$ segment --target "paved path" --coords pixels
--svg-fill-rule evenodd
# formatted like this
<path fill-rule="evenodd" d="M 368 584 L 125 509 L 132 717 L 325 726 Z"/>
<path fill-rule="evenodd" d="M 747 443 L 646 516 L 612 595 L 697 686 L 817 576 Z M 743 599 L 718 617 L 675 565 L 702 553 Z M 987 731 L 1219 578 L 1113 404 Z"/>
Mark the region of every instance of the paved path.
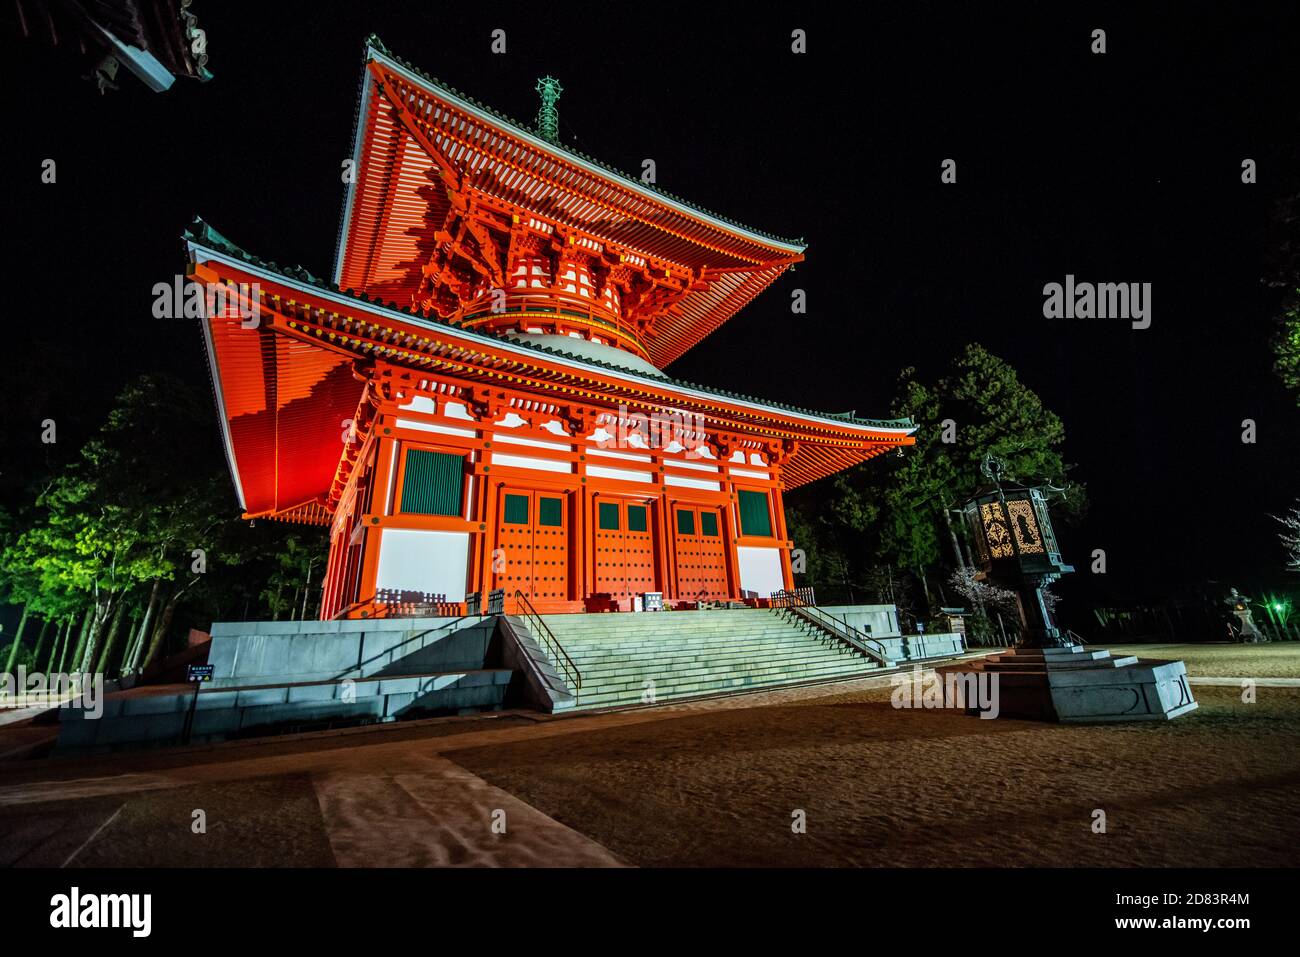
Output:
<path fill-rule="evenodd" d="M 1300 678 L 1257 677 L 1201 677 L 1189 676 L 1189 683 L 1195 685 L 1220 686 L 1242 687 L 1244 682 L 1251 682 L 1258 687 L 1300 687 Z"/>
<path fill-rule="evenodd" d="M 94 799 L 133 799 L 149 792 L 304 773 L 309 775 L 329 843 L 339 866 L 623 866 L 622 862 L 605 848 L 437 754 L 437 740 L 380 744 L 274 756 L 232 755 L 233 760 L 182 766 L 154 773 L 128 773 L 54 781 L 37 781 L 0 787 L 0 807 Z M 96 828 L 90 840 L 113 840 L 108 818 Z M 454 735 L 446 741 L 459 744 L 479 734 Z M 115 818 L 121 804 L 103 805 Z"/>
<path fill-rule="evenodd" d="M 509 866 L 621 866 L 621 862 L 602 846 L 442 757 L 414 758 L 379 776 L 372 772 L 334 771 L 312 776 L 332 851 L 340 866 Z"/>

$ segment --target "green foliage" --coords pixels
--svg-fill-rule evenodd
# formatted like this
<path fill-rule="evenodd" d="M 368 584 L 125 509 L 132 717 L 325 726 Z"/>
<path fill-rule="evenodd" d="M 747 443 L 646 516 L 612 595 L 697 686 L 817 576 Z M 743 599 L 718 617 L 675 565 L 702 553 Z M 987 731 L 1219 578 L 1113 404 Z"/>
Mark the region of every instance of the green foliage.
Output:
<path fill-rule="evenodd" d="M 979 466 L 989 452 L 1006 462 L 1008 475 L 1028 484 L 1048 483 L 1065 489 L 1063 512 L 1067 518 L 1081 516 L 1085 503 L 1082 487 L 1071 481 L 1061 451 L 1065 435 L 1063 423 L 1019 377 L 1011 366 L 976 343 L 968 345 L 939 380 L 927 384 L 910 367 L 901 373 L 892 414 L 911 417 L 917 422 L 916 446 L 870 461 L 837 476 L 830 484 L 788 498 L 801 517 L 797 525 L 811 545 L 802 546 L 793 530 L 796 547 L 806 547 L 810 568 L 822 576 L 828 563 L 837 562 L 852 569 L 839 577 L 868 592 L 866 578 L 873 568 L 886 567 L 901 588 L 905 572 L 924 574 L 924 570 L 953 560 L 951 535 L 945 513 L 986 483 Z M 928 609 L 918 608 L 917 614 L 924 617 Z"/>
<path fill-rule="evenodd" d="M 123 388 L 101 429 L 81 447 L 72 462 L 55 468 L 31 492 L 30 505 L 17 515 L 0 514 L 0 599 L 13 604 L 28 604 L 30 613 L 61 622 L 91 616 L 83 654 L 70 668 L 127 652 L 137 644 L 136 664 L 165 650 L 169 629 L 193 622 L 205 627 L 218 611 L 241 617 L 262 611 L 261 587 L 273 574 L 288 578 L 302 564 L 292 605 L 280 611 L 312 614 L 310 572 L 324 557 L 324 534 L 313 529 L 288 535 L 292 527 L 264 522 L 255 529 L 240 518 L 227 477 L 219 468 L 220 454 L 194 433 L 211 436 L 209 399 L 175 379 L 147 375 Z M 149 634 L 122 641 L 122 648 L 98 648 L 123 601 L 138 611 L 126 619 L 141 618 L 156 582 L 161 586 Z"/>
<path fill-rule="evenodd" d="M 319 536 L 306 540 L 297 533 L 284 536 L 281 546 L 273 556 L 273 570 L 269 575 L 267 586 L 261 593 L 261 597 L 271 611 L 273 620 L 294 616 L 295 609 L 299 610 L 305 590 L 310 590 L 314 571 L 318 569 L 324 558 L 322 543 L 316 540 Z"/>
<path fill-rule="evenodd" d="M 1289 514 L 1276 518 L 1284 526 L 1284 530 L 1279 536 L 1286 551 L 1287 567 L 1293 571 L 1300 571 L 1300 502 L 1287 513 Z"/>
<path fill-rule="evenodd" d="M 1290 291 L 1278 318 L 1278 327 L 1273 340 L 1275 354 L 1274 369 L 1281 380 L 1287 388 L 1295 391 L 1297 404 L 1300 405 L 1300 286 Z"/>
<path fill-rule="evenodd" d="M 1273 206 L 1269 219 L 1269 235 L 1266 242 L 1267 258 L 1263 280 L 1269 287 L 1282 290 L 1272 343 L 1274 354 L 1274 369 L 1285 386 L 1296 392 L 1296 402 L 1300 405 L 1300 189 L 1296 188 L 1296 173 L 1292 170 L 1285 174 L 1289 181 Z"/>

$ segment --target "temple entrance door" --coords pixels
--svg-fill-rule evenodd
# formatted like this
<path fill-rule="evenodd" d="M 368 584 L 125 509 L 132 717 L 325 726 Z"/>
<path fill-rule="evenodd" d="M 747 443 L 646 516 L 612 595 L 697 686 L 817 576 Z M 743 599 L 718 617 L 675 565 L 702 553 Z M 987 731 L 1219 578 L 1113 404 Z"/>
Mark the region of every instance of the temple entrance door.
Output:
<path fill-rule="evenodd" d="M 656 590 L 654 537 L 649 504 L 619 499 L 605 499 L 594 502 L 593 540 L 594 552 L 594 593 L 609 593 L 623 610 L 632 610 L 636 594 Z"/>
<path fill-rule="evenodd" d="M 496 546 L 500 550 L 492 555 L 493 587 L 504 589 L 509 603 L 517 589 L 540 607 L 543 603 L 567 601 L 569 597 L 569 526 L 566 494 L 504 487 L 499 492 Z"/>
<path fill-rule="evenodd" d="M 725 558 L 725 546 L 721 531 L 721 510 L 712 507 L 677 504 L 673 506 L 672 526 L 674 534 L 674 545 L 677 591 L 676 598 L 680 600 L 723 599 L 730 597 Z"/>

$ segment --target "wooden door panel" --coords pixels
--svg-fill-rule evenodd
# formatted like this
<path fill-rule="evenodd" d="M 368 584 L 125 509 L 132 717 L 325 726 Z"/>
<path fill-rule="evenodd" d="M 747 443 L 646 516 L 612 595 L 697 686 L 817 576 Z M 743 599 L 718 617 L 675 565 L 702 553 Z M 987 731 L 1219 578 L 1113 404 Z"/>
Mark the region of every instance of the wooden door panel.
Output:
<path fill-rule="evenodd" d="M 533 590 L 533 525 L 535 509 L 531 491 L 511 488 L 502 488 L 499 494 L 496 545 L 492 557 L 494 587 L 504 589 L 507 596 L 512 598 L 516 589 L 531 597 Z"/>
<path fill-rule="evenodd" d="M 560 601 L 569 599 L 569 563 L 567 499 L 563 494 L 538 492 L 534 496 L 535 506 L 533 568 L 533 599 L 543 601 Z"/>
<path fill-rule="evenodd" d="M 678 592 L 676 597 L 680 600 L 722 599 L 729 597 L 721 519 L 718 508 L 677 505 L 673 507 L 672 527 L 674 534 Z"/>
<path fill-rule="evenodd" d="M 593 508 L 594 592 L 611 594 L 624 609 L 631 610 L 636 594 L 657 590 L 653 524 L 649 504 L 607 499 L 595 501 Z"/>

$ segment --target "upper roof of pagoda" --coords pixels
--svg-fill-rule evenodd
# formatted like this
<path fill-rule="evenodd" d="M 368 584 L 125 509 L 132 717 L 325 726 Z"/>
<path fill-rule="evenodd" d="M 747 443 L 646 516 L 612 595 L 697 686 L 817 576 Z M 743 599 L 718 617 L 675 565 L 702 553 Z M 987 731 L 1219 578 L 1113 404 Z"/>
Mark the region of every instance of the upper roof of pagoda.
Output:
<path fill-rule="evenodd" d="M 719 216 L 563 146 L 549 142 L 523 124 L 503 116 L 392 55 L 376 37 L 367 42 L 353 146 L 353 176 L 347 186 L 333 277 L 336 284 L 404 307 L 418 303 L 438 244 L 447 242 L 448 214 L 483 208 L 520 231 L 579 245 L 613 262 L 644 266 L 646 274 L 679 290 L 641 337 L 650 362 L 661 369 L 722 324 L 804 255 L 805 244 L 773 236 Z M 494 245 L 476 235 L 470 248 Z"/>

